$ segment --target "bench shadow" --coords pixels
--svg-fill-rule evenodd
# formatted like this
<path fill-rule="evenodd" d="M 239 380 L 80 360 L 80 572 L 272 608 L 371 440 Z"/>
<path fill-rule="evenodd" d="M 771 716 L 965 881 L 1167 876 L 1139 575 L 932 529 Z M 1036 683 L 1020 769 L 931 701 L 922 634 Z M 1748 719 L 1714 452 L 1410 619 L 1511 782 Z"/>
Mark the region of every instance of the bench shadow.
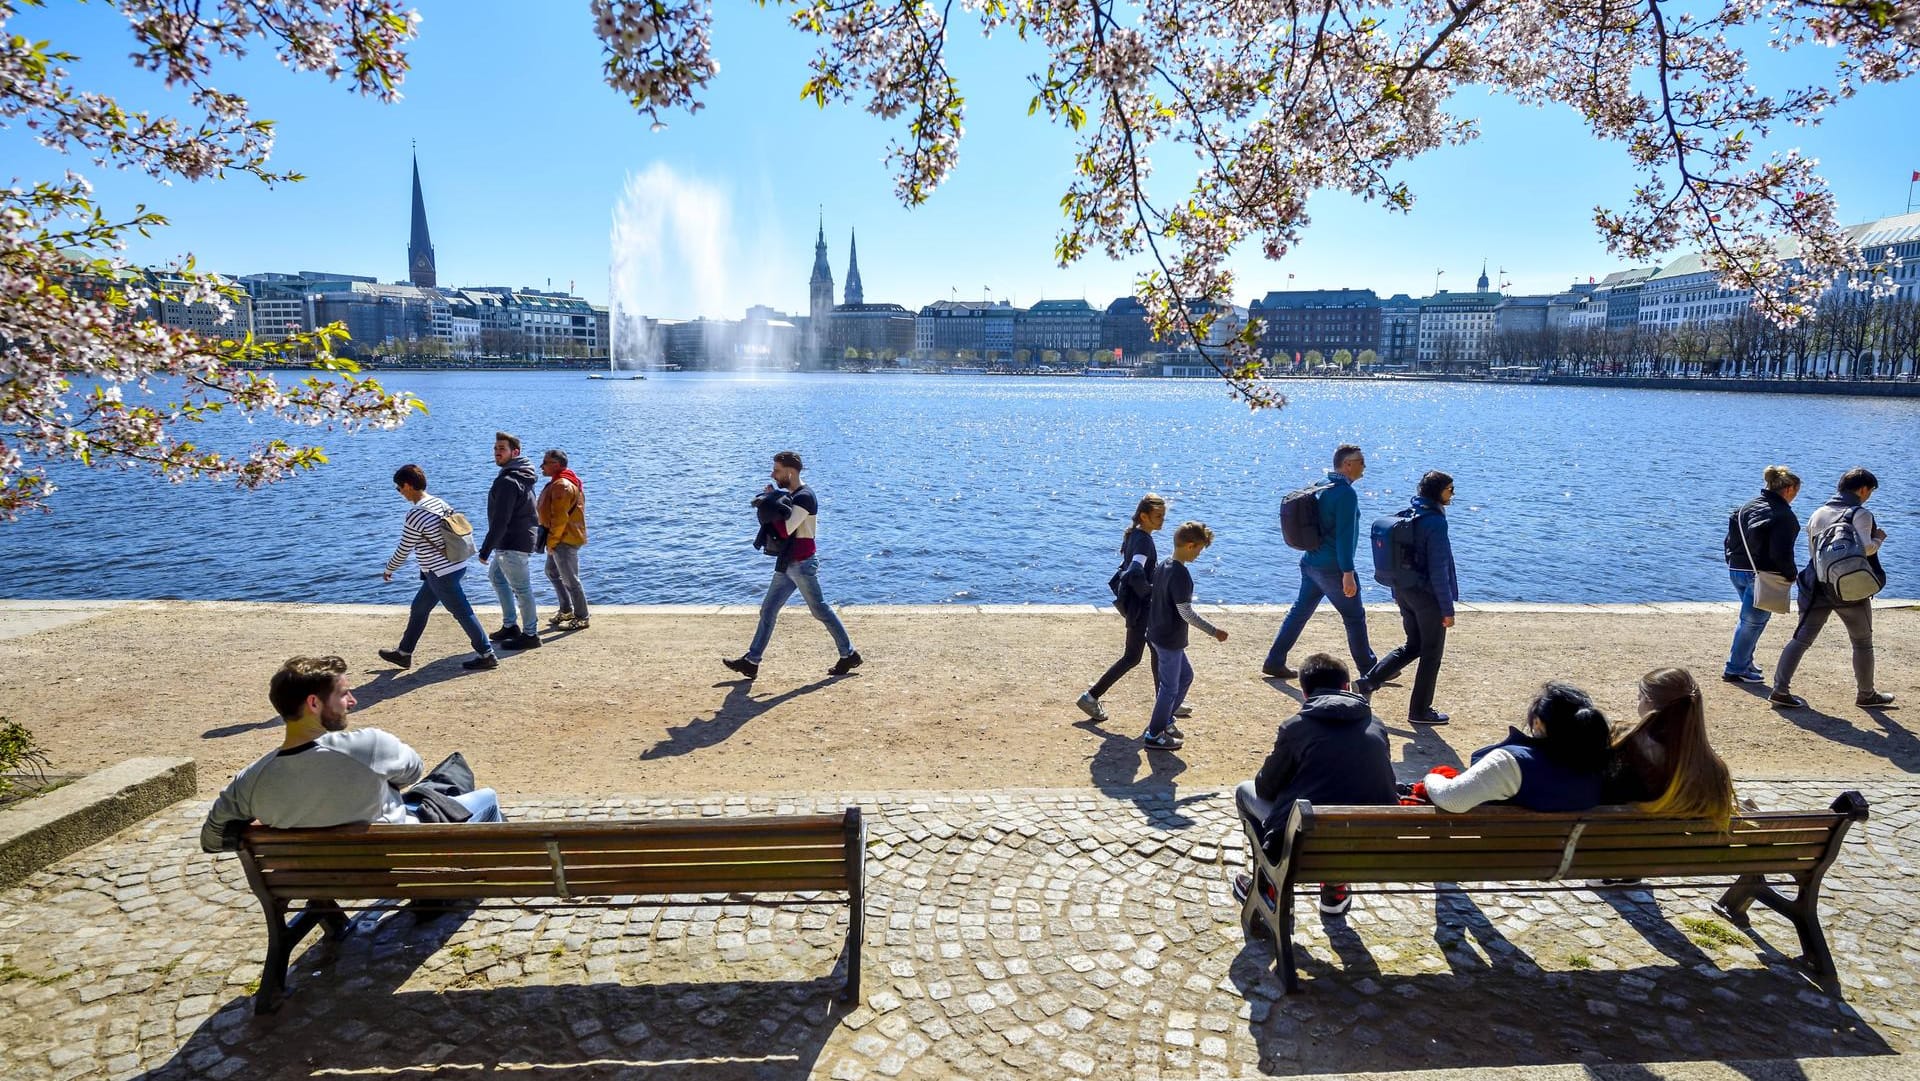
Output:
<path fill-rule="evenodd" d="M 1475 1070 L 1517 1066 L 1583 1065 L 1598 1079 L 1652 1077 L 1640 1063 L 1721 1062 L 1743 1073 L 1731 1060 L 1890 1056 L 1896 1051 L 1839 998 L 1814 991 L 1784 958 L 1766 968 L 1722 968 L 1677 931 L 1659 934 L 1642 906 L 1628 904 L 1622 914 L 1677 963 L 1609 971 L 1577 967 L 1546 969 L 1504 936 L 1469 897 L 1454 891 L 1437 893 L 1434 939 L 1446 956 L 1448 971 L 1382 975 L 1363 939 L 1378 930 L 1327 920 L 1327 941 L 1297 943 L 1305 987 L 1299 995 L 1284 995 L 1270 948 L 1257 942 L 1245 945 L 1229 966 L 1229 979 L 1249 1005 L 1246 1023 L 1258 1050 L 1261 1073 L 1335 1075 L 1432 1069 Z"/>
<path fill-rule="evenodd" d="M 831 971 L 810 979 L 732 980 L 723 961 L 713 969 L 714 982 L 530 984 L 530 977 L 516 974 L 512 985 L 494 987 L 473 964 L 444 991 L 405 986 L 465 920 L 460 909 L 437 918 L 391 913 L 373 930 L 348 935 L 331 967 L 314 970 L 315 946 L 294 963 L 290 995 L 277 1014 L 255 1018 L 250 998 L 234 998 L 192 1033 L 169 1061 L 135 1075 L 136 1081 L 184 1081 L 212 1076 L 270 1079 L 324 1076 L 633 1078 L 717 1080 L 807 1078 L 814 1070 L 824 1044 L 840 1022 L 843 957 Z M 584 967 L 571 967 L 558 978 L 587 979 Z M 484 958 L 487 945 L 475 940 L 467 957 Z M 584 948 L 567 952 L 579 965 Z"/>
<path fill-rule="evenodd" d="M 793 699 L 810 693 L 836 681 L 838 677 L 828 676 L 765 698 L 753 698 L 753 681 L 742 679 L 714 685 L 728 687 L 726 695 L 711 717 L 695 717 L 683 726 L 670 726 L 665 737 L 641 753 L 642 760 L 653 760 L 681 755 L 716 746 L 730 738 L 748 722 Z"/>
<path fill-rule="evenodd" d="M 1800 709 L 1779 709 L 1774 711 L 1797 727 L 1824 739 L 1880 756 L 1906 773 L 1920 773 L 1920 737 L 1893 719 L 1886 708 L 1860 706 L 1860 710 L 1879 726 L 1879 732 L 1862 728 L 1850 720 L 1809 707 Z"/>
<path fill-rule="evenodd" d="M 472 655 L 461 653 L 440 658 L 410 669 L 384 668 L 371 672 L 372 677 L 353 689 L 357 710 L 365 710 L 386 701 L 396 699 L 412 691 L 453 679 L 469 676 L 485 676 L 485 672 L 469 672 L 460 666 Z"/>
<path fill-rule="evenodd" d="M 1073 725 L 1099 737 L 1102 742 L 1089 761 L 1090 777 L 1095 787 L 1106 796 L 1133 802 L 1149 826 L 1165 830 L 1186 829 L 1195 823 L 1180 809 L 1194 803 L 1215 798 L 1219 794 L 1211 791 L 1184 797 L 1178 796 L 1176 778 L 1188 768 L 1175 752 L 1147 751 L 1139 739 L 1118 734 L 1102 727 L 1100 721 L 1086 720 Z M 1140 773 L 1143 757 L 1149 771 L 1142 777 Z"/>

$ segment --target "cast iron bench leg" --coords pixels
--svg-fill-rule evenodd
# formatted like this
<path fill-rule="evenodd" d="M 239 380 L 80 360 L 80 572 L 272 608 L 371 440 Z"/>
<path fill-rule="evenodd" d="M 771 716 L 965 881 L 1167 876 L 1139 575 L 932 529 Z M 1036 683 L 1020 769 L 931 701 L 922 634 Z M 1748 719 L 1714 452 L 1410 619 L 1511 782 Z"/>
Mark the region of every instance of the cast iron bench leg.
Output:
<path fill-rule="evenodd" d="M 286 921 L 287 902 L 276 902 L 266 910 L 268 929 L 268 949 L 260 985 L 255 997 L 255 1014 L 262 1015 L 276 1012 L 285 997 L 287 972 L 292 951 L 315 926 L 324 927 L 323 936 L 331 942 L 344 935 L 349 925 L 346 915 L 336 902 L 329 900 L 316 900 L 309 902 L 293 920 Z"/>
<path fill-rule="evenodd" d="M 1819 880 L 1800 879 L 1794 898 L 1789 899 L 1766 883 L 1763 875 L 1743 875 L 1714 906 L 1713 910 L 1735 926 L 1744 929 L 1750 927 L 1749 907 L 1756 900 L 1789 919 L 1799 937 L 1806 965 L 1821 981 L 1830 983 L 1837 978 L 1837 970 L 1818 918 Z"/>

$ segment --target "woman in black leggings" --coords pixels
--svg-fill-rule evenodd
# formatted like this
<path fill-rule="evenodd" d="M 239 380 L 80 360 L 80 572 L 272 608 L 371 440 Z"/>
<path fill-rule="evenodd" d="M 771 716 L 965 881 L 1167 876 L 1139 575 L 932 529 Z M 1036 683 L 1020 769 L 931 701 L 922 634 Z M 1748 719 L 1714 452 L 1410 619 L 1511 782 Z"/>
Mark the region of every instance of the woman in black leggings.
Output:
<path fill-rule="evenodd" d="M 1108 715 L 1100 700 L 1121 677 L 1138 665 L 1144 652 L 1149 598 L 1158 554 L 1151 534 L 1163 526 L 1167 511 L 1165 499 L 1149 492 L 1138 503 L 1130 525 L 1123 535 L 1121 550 L 1122 563 L 1116 603 L 1125 620 L 1125 642 L 1122 655 L 1077 701 L 1079 708 L 1095 721 L 1107 721 Z M 1157 657 L 1150 657 L 1149 661 L 1157 681 Z"/>

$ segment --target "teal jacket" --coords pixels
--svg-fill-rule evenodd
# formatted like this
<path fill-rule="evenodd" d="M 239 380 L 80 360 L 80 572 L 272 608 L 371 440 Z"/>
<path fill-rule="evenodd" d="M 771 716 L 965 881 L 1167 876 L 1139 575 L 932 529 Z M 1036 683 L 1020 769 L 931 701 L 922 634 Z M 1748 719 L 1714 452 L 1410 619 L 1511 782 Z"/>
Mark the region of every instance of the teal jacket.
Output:
<path fill-rule="evenodd" d="M 1301 566 L 1331 567 L 1343 573 L 1355 571 L 1355 555 L 1360 534 L 1357 494 L 1348 479 L 1339 473 L 1329 472 L 1326 477 L 1331 486 L 1320 493 L 1317 500 L 1321 542 L 1320 547 L 1301 556 Z"/>

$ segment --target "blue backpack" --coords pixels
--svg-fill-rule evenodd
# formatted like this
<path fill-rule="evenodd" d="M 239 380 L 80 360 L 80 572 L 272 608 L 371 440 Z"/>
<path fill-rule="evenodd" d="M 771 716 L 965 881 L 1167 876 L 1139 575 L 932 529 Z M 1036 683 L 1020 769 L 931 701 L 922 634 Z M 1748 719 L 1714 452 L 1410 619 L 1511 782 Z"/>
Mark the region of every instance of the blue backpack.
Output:
<path fill-rule="evenodd" d="M 1411 507 L 1375 520 L 1369 528 L 1375 581 L 1389 588 L 1408 588 L 1424 585 L 1424 575 L 1415 560 L 1414 529 L 1419 516 Z"/>

